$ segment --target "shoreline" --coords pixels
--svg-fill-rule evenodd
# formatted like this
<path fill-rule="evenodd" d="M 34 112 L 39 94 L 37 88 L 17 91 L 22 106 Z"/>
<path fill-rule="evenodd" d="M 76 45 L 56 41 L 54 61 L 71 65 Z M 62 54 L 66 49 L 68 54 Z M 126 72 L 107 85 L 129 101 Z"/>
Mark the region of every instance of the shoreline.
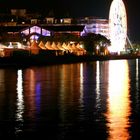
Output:
<path fill-rule="evenodd" d="M 0 68 L 3 67 L 21 67 L 38 66 L 43 66 L 59 64 L 63 64 L 76 63 L 83 62 L 100 61 L 114 60 L 131 59 L 139 59 L 140 57 L 140 56 L 139 56 L 135 54 L 128 55 L 129 54 L 125 55 L 116 55 L 98 56 L 82 56 L 70 55 L 52 56 L 42 56 L 38 55 L 24 56 L 21 55 L 9 57 L 1 57 L 0 60 Z"/>

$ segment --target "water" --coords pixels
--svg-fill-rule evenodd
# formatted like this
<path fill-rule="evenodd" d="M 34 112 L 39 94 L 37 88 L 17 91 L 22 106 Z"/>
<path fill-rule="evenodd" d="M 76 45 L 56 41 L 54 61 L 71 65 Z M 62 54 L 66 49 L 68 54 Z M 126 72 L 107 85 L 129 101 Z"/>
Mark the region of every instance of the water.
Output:
<path fill-rule="evenodd" d="M 89 139 L 112 140 L 139 140 L 140 138 L 140 95 L 139 89 L 140 89 L 140 59 L 134 59 L 132 60 L 120 60 L 98 61 L 83 63 L 66 64 L 45 66 L 41 67 L 15 68 L 1 68 L 0 71 L 0 138 L 15 138 L 13 139 L 41 138 L 49 140 L 55 139 L 56 140 Z"/>

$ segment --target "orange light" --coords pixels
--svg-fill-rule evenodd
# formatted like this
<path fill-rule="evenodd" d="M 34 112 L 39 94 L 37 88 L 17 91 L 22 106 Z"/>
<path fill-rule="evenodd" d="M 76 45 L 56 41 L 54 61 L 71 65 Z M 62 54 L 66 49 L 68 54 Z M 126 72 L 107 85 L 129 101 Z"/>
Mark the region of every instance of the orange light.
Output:
<path fill-rule="evenodd" d="M 130 138 L 130 135 L 127 129 L 129 126 L 128 120 L 130 115 L 130 109 L 129 90 L 129 75 L 128 64 L 126 60 L 119 60 L 111 62 L 110 60 L 109 65 L 109 76 L 108 95 L 108 106 L 107 119 L 109 123 L 108 122 L 107 127 L 109 127 L 109 140 L 125 140 Z"/>

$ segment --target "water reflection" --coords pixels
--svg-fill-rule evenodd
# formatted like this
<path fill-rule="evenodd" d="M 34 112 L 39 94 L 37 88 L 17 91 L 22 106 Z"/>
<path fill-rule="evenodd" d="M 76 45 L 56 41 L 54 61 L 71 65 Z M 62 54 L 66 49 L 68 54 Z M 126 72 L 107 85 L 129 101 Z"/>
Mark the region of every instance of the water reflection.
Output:
<path fill-rule="evenodd" d="M 0 88 L 1 90 L 0 91 L 3 92 L 5 91 L 5 83 L 4 85 L 5 79 L 4 80 L 5 71 L 4 70 L 0 70 Z"/>
<path fill-rule="evenodd" d="M 83 78 L 84 80 L 83 73 L 83 63 L 81 63 L 80 66 L 80 86 L 79 84 L 80 88 L 79 86 L 80 90 L 80 103 L 82 109 L 83 107 Z"/>
<path fill-rule="evenodd" d="M 136 59 L 136 90 L 137 88 L 136 93 L 136 97 L 135 95 L 136 99 L 136 110 L 140 109 L 139 108 L 139 99 L 138 101 L 139 97 L 139 59 Z"/>
<path fill-rule="evenodd" d="M 17 120 L 18 124 L 15 129 L 16 129 L 16 133 L 20 132 L 21 131 L 22 131 L 23 122 L 24 120 L 23 121 L 24 106 L 23 91 L 23 83 L 22 74 L 22 70 L 18 70 L 17 73 L 17 105 L 16 103 L 17 107 L 16 114 L 15 113 L 16 117 L 16 122 Z"/>
<path fill-rule="evenodd" d="M 87 63 L 64 64 L 60 65 L 54 65 L 39 67 L 31 67 L 18 70 L 16 69 L 6 69 L 0 70 L 0 121 L 0 132 L 6 134 L 10 132 L 9 137 L 14 133 L 14 137 L 16 128 L 16 136 L 24 135 L 25 136 L 33 135 L 33 137 L 43 135 L 46 140 L 49 136 L 52 139 L 74 139 L 72 138 L 81 139 L 93 139 L 97 137 L 102 140 L 104 139 L 113 140 L 124 140 L 139 136 L 139 106 L 140 102 L 139 97 L 139 81 L 140 77 L 139 72 L 139 60 L 115 60 L 113 61 L 95 61 Z"/>
<path fill-rule="evenodd" d="M 35 119 L 36 108 L 36 106 L 39 111 L 40 109 L 39 110 L 40 106 L 40 86 L 38 82 L 40 80 L 36 79 L 39 77 L 39 71 L 37 71 L 37 68 L 29 68 L 31 69 L 26 69 L 24 73 L 24 94 L 25 92 L 24 97 L 26 107 L 27 105 L 26 112 L 26 118 L 27 116 L 29 120 L 34 119 Z M 40 73 L 42 73 L 41 71 L 40 69 Z M 34 98 L 37 97 L 36 99 Z"/>
<path fill-rule="evenodd" d="M 78 64 L 73 65 L 69 64 L 71 65 L 62 65 L 62 67 L 61 69 L 57 69 L 57 72 L 58 70 L 60 74 L 59 81 L 60 79 L 60 84 L 58 89 L 57 90 L 57 92 L 61 95 L 59 96 L 60 98 L 59 102 L 60 106 L 60 111 L 62 122 L 63 123 L 67 121 L 67 117 L 69 109 L 73 108 L 74 105 L 75 107 L 80 106 L 80 108 L 83 108 L 83 64 L 77 65 Z M 56 84 L 58 83 L 56 83 L 54 87 L 55 88 L 57 88 Z M 75 117 L 74 119 L 76 119 Z"/>
<path fill-rule="evenodd" d="M 126 140 L 130 138 L 130 135 L 128 131 L 129 123 L 129 118 L 131 109 L 130 108 L 129 89 L 129 75 L 128 62 L 125 60 L 117 60 L 115 61 L 110 61 L 109 64 L 109 74 L 108 97 L 108 107 L 107 118 L 109 123 L 107 125 L 109 128 L 109 140 Z"/>
<path fill-rule="evenodd" d="M 98 60 L 96 63 L 96 89 L 97 97 L 97 101 L 99 99 L 100 89 L 100 64 L 99 66 L 100 62 Z"/>

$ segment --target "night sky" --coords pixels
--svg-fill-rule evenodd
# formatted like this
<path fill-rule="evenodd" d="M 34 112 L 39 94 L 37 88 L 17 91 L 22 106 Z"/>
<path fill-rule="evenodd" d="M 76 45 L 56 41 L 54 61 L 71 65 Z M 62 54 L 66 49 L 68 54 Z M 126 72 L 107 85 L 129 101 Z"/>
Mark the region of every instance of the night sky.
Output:
<path fill-rule="evenodd" d="M 63 16 L 61 17 L 68 15 L 72 17 L 76 17 L 91 16 L 99 17 L 108 19 L 110 5 L 111 5 L 112 0 L 0 0 L 0 8 L 25 8 L 31 11 L 41 12 L 42 14 L 46 14 L 46 15 L 51 11 L 53 11 L 54 15 L 57 16 Z M 128 35 L 133 44 L 134 42 L 140 43 L 140 7 L 138 3 L 138 0 L 123 0 L 125 4 L 127 13 L 128 23 Z"/>

